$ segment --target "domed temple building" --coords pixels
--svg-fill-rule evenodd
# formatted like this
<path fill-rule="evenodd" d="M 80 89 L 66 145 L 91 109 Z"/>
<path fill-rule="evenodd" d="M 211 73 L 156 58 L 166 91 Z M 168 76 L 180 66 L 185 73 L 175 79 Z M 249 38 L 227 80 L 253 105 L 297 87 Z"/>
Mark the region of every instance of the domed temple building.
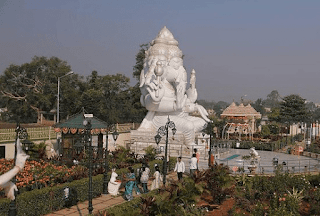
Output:
<path fill-rule="evenodd" d="M 252 137 L 253 135 L 257 130 L 256 121 L 257 119 L 261 119 L 261 114 L 258 112 L 249 104 L 246 106 L 241 103 L 238 107 L 233 101 L 230 106 L 225 109 L 221 115 L 221 118 L 226 118 L 227 122 L 224 128 L 223 134 L 224 138 L 228 138 L 230 133 L 231 134 L 239 133 L 239 135 L 244 134 L 248 135 Z"/>

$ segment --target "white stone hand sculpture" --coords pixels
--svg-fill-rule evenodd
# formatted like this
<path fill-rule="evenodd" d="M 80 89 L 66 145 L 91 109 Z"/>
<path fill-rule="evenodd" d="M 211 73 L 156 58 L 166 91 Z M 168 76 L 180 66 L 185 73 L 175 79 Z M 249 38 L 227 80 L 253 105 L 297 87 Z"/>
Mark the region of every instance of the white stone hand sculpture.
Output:
<path fill-rule="evenodd" d="M 30 157 L 30 156 L 25 153 L 22 149 L 22 145 L 19 138 L 18 137 L 17 144 L 17 151 L 16 164 L 14 164 L 20 168 L 20 171 L 22 171 L 25 165 L 26 160 Z"/>
<path fill-rule="evenodd" d="M 154 80 L 154 81 L 148 84 L 147 86 L 147 90 L 153 101 L 157 102 L 161 101 L 162 97 L 163 98 L 165 91 L 165 90 L 162 85 L 161 81 L 159 82 L 156 80 Z M 156 96 L 156 91 L 158 91 L 159 96 Z"/>
<path fill-rule="evenodd" d="M 13 183 L 10 181 L 1 186 L 4 188 L 6 196 L 10 199 L 13 200 L 15 199 L 15 191 L 18 191 L 17 186 Z"/>
<path fill-rule="evenodd" d="M 27 155 L 23 152 L 21 143 L 19 138 L 18 137 L 17 144 L 17 154 L 15 167 L 6 173 L 0 176 L 0 187 L 4 188 L 6 196 L 10 199 L 13 200 L 15 199 L 14 192 L 18 190 L 15 184 L 14 184 L 10 181 L 14 176 L 18 174 L 19 171 L 23 170 L 26 161 L 29 157 L 29 155 Z"/>

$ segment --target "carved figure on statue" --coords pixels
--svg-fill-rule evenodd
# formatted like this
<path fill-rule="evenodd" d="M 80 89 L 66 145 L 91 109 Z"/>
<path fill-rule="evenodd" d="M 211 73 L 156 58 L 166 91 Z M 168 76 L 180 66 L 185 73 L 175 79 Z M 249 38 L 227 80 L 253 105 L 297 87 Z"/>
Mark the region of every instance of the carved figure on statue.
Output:
<path fill-rule="evenodd" d="M 149 131 L 156 131 L 160 126 L 165 125 L 168 115 L 175 124 L 177 131 L 183 133 L 187 147 L 194 144 L 195 133 L 199 132 L 205 128 L 206 124 L 209 120 L 207 117 L 208 113 L 203 107 L 195 103 L 197 99 L 197 91 L 195 86 L 196 76 L 195 70 L 192 70 L 190 78 L 190 86 L 187 90 L 187 73 L 183 65 L 182 53 L 178 46 L 178 41 L 175 40 L 171 32 L 165 26 L 159 33 L 156 39 L 152 41 L 150 48 L 146 52 L 144 63 L 144 68 L 141 72 L 140 79 L 140 88 L 142 94 L 140 100 L 142 105 L 145 106 L 148 112 L 138 130 Z M 191 116 L 190 113 L 198 110 L 202 118 Z"/>

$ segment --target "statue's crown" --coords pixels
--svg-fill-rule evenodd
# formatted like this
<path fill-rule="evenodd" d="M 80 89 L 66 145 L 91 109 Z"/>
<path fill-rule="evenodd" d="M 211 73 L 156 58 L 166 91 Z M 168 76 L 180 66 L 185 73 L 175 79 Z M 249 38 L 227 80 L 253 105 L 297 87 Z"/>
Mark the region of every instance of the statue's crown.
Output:
<path fill-rule="evenodd" d="M 177 57 L 182 58 L 182 52 L 179 48 L 178 46 L 178 42 L 174 37 L 172 33 L 164 26 L 160 31 L 155 39 L 151 42 L 151 46 L 148 51 L 147 54 L 149 56 L 164 55 L 168 58 L 166 59 L 170 59 L 173 57 Z"/>
<path fill-rule="evenodd" d="M 172 33 L 165 27 L 167 26 L 164 26 L 160 31 L 157 36 L 153 41 L 151 45 L 158 43 L 162 43 L 168 45 L 173 45 L 178 46 L 178 42 L 174 37 Z"/>

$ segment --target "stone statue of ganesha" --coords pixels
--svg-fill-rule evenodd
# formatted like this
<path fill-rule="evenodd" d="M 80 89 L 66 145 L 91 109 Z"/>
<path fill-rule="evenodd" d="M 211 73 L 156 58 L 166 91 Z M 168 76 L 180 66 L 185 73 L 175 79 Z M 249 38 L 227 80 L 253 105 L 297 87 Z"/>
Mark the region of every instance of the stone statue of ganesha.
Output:
<path fill-rule="evenodd" d="M 195 103 L 197 99 L 197 92 L 195 84 L 196 80 L 196 74 L 195 69 L 191 71 L 189 86 L 187 84 L 187 73 L 183 65 L 183 55 L 178 46 L 178 41 L 174 39 L 172 34 L 165 26 L 159 33 L 155 40 L 152 41 L 149 49 L 145 52 L 144 66 L 140 76 L 140 88 L 142 94 L 140 100 L 142 104 L 149 111 L 139 127 L 138 131 L 146 131 L 155 132 L 160 127 L 166 124 L 168 117 L 175 123 L 177 131 L 183 133 L 185 140 L 185 145 L 189 146 L 194 144 L 195 137 L 195 133 L 203 130 L 206 126 L 206 122 L 210 121 L 207 117 L 208 113 L 202 106 Z M 195 117 L 188 114 L 197 110 L 202 117 Z"/>

